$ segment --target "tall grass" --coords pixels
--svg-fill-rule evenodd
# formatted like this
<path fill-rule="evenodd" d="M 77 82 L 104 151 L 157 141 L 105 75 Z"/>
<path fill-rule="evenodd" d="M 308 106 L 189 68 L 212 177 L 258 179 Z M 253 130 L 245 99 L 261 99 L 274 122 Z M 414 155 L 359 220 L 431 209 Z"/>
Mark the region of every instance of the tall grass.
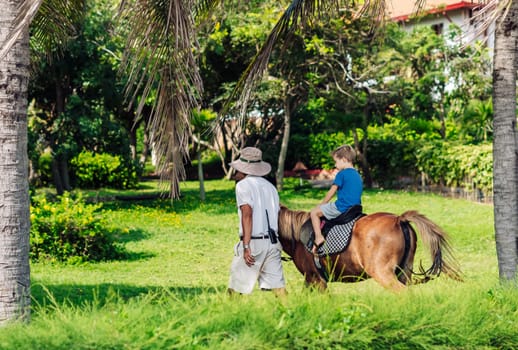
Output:
<path fill-rule="evenodd" d="M 386 211 L 398 213 L 411 209 L 418 210 L 440 225 L 450 234 L 453 247 L 465 275 L 465 282 L 456 282 L 443 277 L 423 285 L 413 286 L 401 294 L 393 294 L 371 280 L 353 284 L 332 283 L 325 294 L 303 288 L 303 278 L 289 261 L 284 264 L 289 295 L 281 300 L 268 292 L 255 291 L 249 296 L 227 296 L 226 289 L 233 245 L 237 242 L 237 218 L 232 181 L 207 181 L 207 200 L 202 204 L 198 198 L 197 182 L 182 183 L 182 200 L 172 203 L 167 200 L 104 203 L 105 218 L 129 232 L 124 238 L 126 247 L 131 253 L 129 260 L 70 266 L 38 263 L 32 265 L 32 288 L 33 304 L 32 321 L 27 324 L 14 324 L 0 329 L 0 349 L 515 349 L 518 345 L 518 290 L 499 286 L 493 228 L 492 207 L 462 200 L 414 193 L 387 191 L 367 191 L 364 196 L 365 212 Z M 289 186 L 281 195 L 281 201 L 292 209 L 309 209 L 323 198 L 325 190 Z M 427 259 L 425 252 L 419 249 L 416 262 Z"/>

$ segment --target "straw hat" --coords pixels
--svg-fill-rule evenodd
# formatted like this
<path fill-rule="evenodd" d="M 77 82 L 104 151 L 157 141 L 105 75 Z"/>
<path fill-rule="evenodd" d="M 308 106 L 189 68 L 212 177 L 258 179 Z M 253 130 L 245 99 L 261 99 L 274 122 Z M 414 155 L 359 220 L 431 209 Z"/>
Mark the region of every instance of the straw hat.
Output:
<path fill-rule="evenodd" d="M 271 170 L 271 166 L 269 163 L 262 161 L 262 152 L 260 149 L 253 147 L 246 147 L 241 150 L 240 154 L 240 158 L 230 163 L 230 166 L 236 170 L 248 175 L 263 176 L 267 175 Z"/>

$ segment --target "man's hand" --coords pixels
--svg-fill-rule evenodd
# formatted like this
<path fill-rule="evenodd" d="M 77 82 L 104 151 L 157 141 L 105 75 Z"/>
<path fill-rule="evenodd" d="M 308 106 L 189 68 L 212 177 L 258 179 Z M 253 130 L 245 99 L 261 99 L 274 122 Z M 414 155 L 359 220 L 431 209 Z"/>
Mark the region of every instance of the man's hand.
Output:
<path fill-rule="evenodd" d="M 252 255 L 251 253 L 251 249 L 249 248 L 245 249 L 244 248 L 244 253 L 243 255 L 245 262 L 249 267 L 255 264 L 255 259 Z"/>

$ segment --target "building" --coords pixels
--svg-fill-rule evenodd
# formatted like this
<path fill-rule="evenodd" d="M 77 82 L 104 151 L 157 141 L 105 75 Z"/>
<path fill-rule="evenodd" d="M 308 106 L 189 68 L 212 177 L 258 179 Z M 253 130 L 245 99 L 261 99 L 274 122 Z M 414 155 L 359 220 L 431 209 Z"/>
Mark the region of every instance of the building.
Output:
<path fill-rule="evenodd" d="M 415 10 L 416 0 L 392 0 L 389 4 L 388 12 L 391 19 L 398 22 L 405 29 L 410 31 L 417 25 L 428 25 L 432 27 L 437 34 L 444 34 L 452 23 L 460 27 L 463 33 L 462 39 L 463 43 L 468 43 L 478 40 L 485 42 L 491 52 L 494 45 L 494 31 L 492 25 L 488 28 L 484 28 L 482 24 L 483 20 L 485 6 L 490 1 L 484 0 L 472 0 L 468 1 L 450 0 L 427 0 L 424 8 L 416 17 Z"/>

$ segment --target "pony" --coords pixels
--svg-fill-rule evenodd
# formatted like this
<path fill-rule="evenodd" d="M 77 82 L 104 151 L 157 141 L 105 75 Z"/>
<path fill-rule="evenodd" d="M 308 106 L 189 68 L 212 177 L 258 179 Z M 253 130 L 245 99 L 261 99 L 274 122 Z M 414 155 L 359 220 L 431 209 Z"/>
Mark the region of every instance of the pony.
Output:
<path fill-rule="evenodd" d="M 410 284 L 427 282 L 443 273 L 451 279 L 462 281 L 460 269 L 453 255 L 448 236 L 439 226 L 423 215 L 414 210 L 407 211 L 399 216 L 391 213 L 379 212 L 363 216 L 356 221 L 353 227 L 349 244 L 345 250 L 336 254 L 316 258 L 301 241 L 301 232 L 312 225 L 304 225 L 310 218 L 310 212 L 291 210 L 282 205 L 279 214 L 279 238 L 284 252 L 290 256 L 299 272 L 304 276 L 306 286 L 316 287 L 322 291 L 326 289 L 328 281 L 347 282 L 355 282 L 372 278 L 384 287 L 397 292 L 403 290 Z M 419 273 L 412 271 L 417 244 L 416 231 L 411 224 L 415 225 L 425 246 L 430 250 L 432 265 L 426 272 L 421 265 Z"/>

